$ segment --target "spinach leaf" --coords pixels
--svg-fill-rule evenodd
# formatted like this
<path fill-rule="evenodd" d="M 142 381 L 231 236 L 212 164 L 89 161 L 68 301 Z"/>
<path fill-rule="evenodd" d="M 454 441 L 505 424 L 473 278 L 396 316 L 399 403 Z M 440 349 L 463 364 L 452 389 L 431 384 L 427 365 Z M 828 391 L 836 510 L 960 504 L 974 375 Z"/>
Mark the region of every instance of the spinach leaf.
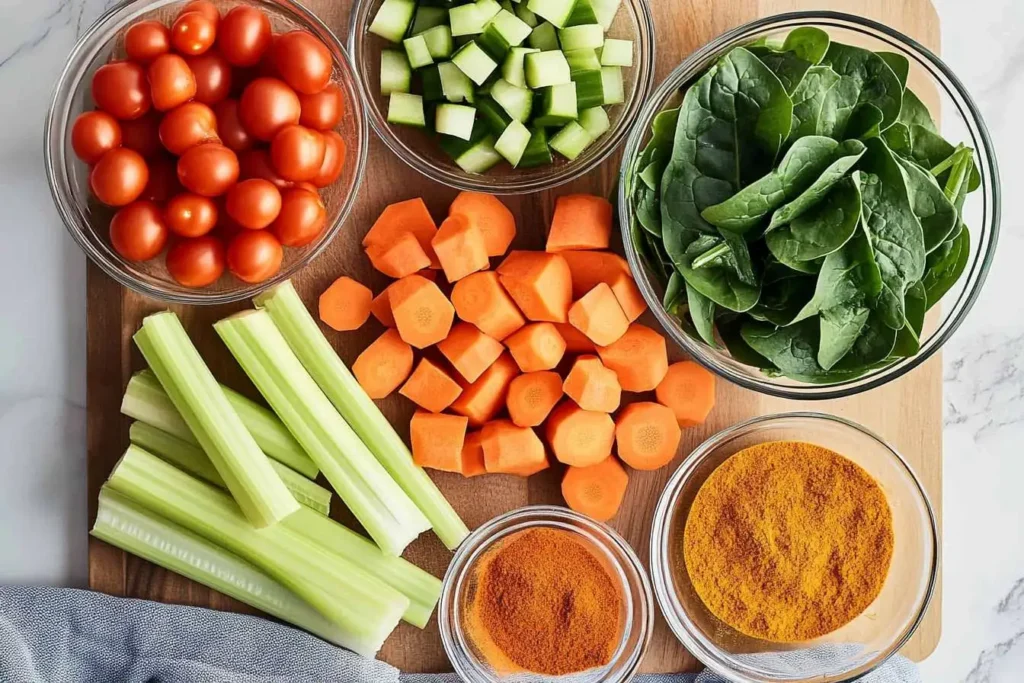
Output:
<path fill-rule="evenodd" d="M 953 156 L 958 149 L 934 131 L 920 124 L 910 124 L 908 128 L 910 136 L 911 146 L 910 158 L 923 167 L 930 170 Z M 980 187 L 980 174 L 976 168 L 971 173 L 969 184 L 969 192 L 973 192 Z M 944 185 L 945 179 L 948 176 L 948 172 L 939 176 L 939 183 Z"/>
<path fill-rule="evenodd" d="M 660 201 L 657 190 L 651 188 L 641 181 L 636 187 L 635 214 L 637 219 L 642 227 L 651 234 L 658 237 L 662 236 Z"/>
<path fill-rule="evenodd" d="M 868 103 L 860 106 L 853 113 L 847 125 L 846 136 L 850 138 L 866 139 L 880 136 L 881 132 L 880 127 L 883 120 L 883 114 L 875 105 Z"/>
<path fill-rule="evenodd" d="M 876 53 L 890 68 L 896 76 L 905 94 L 909 73 L 910 66 L 908 58 L 901 54 L 891 52 L 879 51 Z"/>
<path fill-rule="evenodd" d="M 879 295 L 882 288 L 882 277 L 866 232 L 862 226 L 842 248 L 826 256 L 817 280 L 813 297 L 797 316 L 794 321 L 809 319 L 825 310 L 854 302 L 870 301 Z"/>
<path fill-rule="evenodd" d="M 715 349 L 719 346 L 714 335 L 714 326 L 715 304 L 688 283 L 686 283 L 686 291 L 689 313 L 694 326 L 703 341 Z"/>
<path fill-rule="evenodd" d="M 684 288 L 685 282 L 681 274 L 677 270 L 672 270 L 663 296 L 663 307 L 670 313 L 675 314 L 677 309 L 682 302 L 683 296 L 685 292 Z"/>
<path fill-rule="evenodd" d="M 857 184 L 850 178 L 845 178 L 836 184 L 824 199 L 809 210 L 796 218 L 790 224 L 768 232 L 765 236 L 767 247 L 779 262 L 797 270 L 806 270 L 805 262 L 814 261 L 826 256 L 843 247 L 856 231 L 861 217 L 861 196 Z"/>
<path fill-rule="evenodd" d="M 866 148 L 864 144 L 857 140 L 846 140 L 839 145 L 836 158 L 813 183 L 793 200 L 777 209 L 773 214 L 768 229 L 769 231 L 791 222 L 816 204 L 829 193 L 833 186 L 841 180 L 864 155 Z"/>
<path fill-rule="evenodd" d="M 793 53 L 798 57 L 814 65 L 819 64 L 825 56 L 831 43 L 828 33 L 820 28 L 807 26 L 794 29 L 787 36 L 783 44 L 782 49 Z"/>
<path fill-rule="evenodd" d="M 720 233 L 723 240 L 729 247 L 729 254 L 725 262 L 732 267 L 741 282 L 751 286 L 757 286 L 757 275 L 755 271 L 749 247 L 743 236 L 722 229 Z"/>
<path fill-rule="evenodd" d="M 668 279 L 668 273 L 666 268 L 660 257 L 652 248 L 651 244 L 648 240 L 648 235 L 642 228 L 635 214 L 630 224 L 630 237 L 634 247 L 640 259 L 654 274 L 659 281 L 664 282 Z"/>
<path fill-rule="evenodd" d="M 751 317 L 780 326 L 789 325 L 813 296 L 815 277 L 787 269 L 773 269 L 773 276 L 766 275 L 758 303 L 750 312 Z"/>
<path fill-rule="evenodd" d="M 903 171 L 912 208 L 920 223 L 923 232 L 925 252 L 932 251 L 945 241 L 957 223 L 958 217 L 957 210 L 930 173 L 909 160 L 894 157 Z"/>
<path fill-rule="evenodd" d="M 747 284 L 741 280 L 734 267 L 726 263 L 715 261 L 699 268 L 692 267 L 694 260 L 723 244 L 720 238 L 703 235 L 692 242 L 684 251 L 682 262 L 676 264 L 687 283 L 703 295 L 724 308 L 738 312 L 748 311 L 756 304 L 760 294 L 760 286 Z"/>
<path fill-rule="evenodd" d="M 927 293 L 922 282 L 918 282 L 907 289 L 906 300 L 906 325 L 898 333 L 891 355 L 895 357 L 908 357 L 918 354 L 921 345 L 920 341 L 927 305 Z"/>
<path fill-rule="evenodd" d="M 817 360 L 822 369 L 829 370 L 847 355 L 860 337 L 870 314 L 870 310 L 861 303 L 847 303 L 822 311 L 819 317 L 820 325 L 820 337 Z"/>
<path fill-rule="evenodd" d="M 817 355 L 820 337 L 818 321 L 810 319 L 785 327 L 777 327 L 768 323 L 754 322 L 744 323 L 740 330 L 741 337 L 754 352 L 767 359 L 785 375 L 807 377 L 820 376 L 826 373 L 817 360 Z"/>
<path fill-rule="evenodd" d="M 935 306 L 960 278 L 965 270 L 970 256 L 970 232 L 964 225 L 959 234 L 955 239 L 945 242 L 927 257 L 926 273 L 922 279 L 922 284 L 925 289 L 928 310 Z"/>
<path fill-rule="evenodd" d="M 840 77 L 840 82 L 830 91 L 823 108 L 821 124 L 818 132 L 840 140 L 845 138 L 847 125 L 855 110 L 862 105 L 870 103 L 882 112 L 883 118 L 880 128 L 884 130 L 897 120 L 902 106 L 903 85 L 888 64 L 878 55 L 865 49 L 833 42 L 821 63 L 830 66 Z"/>
<path fill-rule="evenodd" d="M 871 311 L 860 335 L 856 340 L 849 353 L 836 364 L 833 369 L 839 371 L 860 372 L 869 367 L 887 360 L 894 347 L 898 332 L 887 325 L 877 311 Z"/>
<path fill-rule="evenodd" d="M 809 135 L 817 135 L 823 107 L 828 93 L 840 81 L 840 77 L 829 66 L 812 66 L 807 72 L 792 94 L 793 106 L 793 120 L 789 140 L 793 141 Z"/>
<path fill-rule="evenodd" d="M 776 51 L 767 47 L 752 47 L 747 48 L 764 63 L 779 79 L 787 93 L 792 94 L 803 78 L 812 64 L 796 55 L 795 53 L 786 51 Z"/>
<path fill-rule="evenodd" d="M 933 132 L 938 133 L 938 129 L 928 109 L 914 92 L 909 89 L 905 89 L 901 111 L 898 121 L 907 126 L 917 124 Z"/>
<path fill-rule="evenodd" d="M 772 362 L 755 351 L 743 338 L 741 334 L 742 322 L 738 320 L 718 323 L 718 333 L 730 355 L 733 359 L 746 365 L 760 369 L 771 375 L 778 375 L 779 371 Z"/>

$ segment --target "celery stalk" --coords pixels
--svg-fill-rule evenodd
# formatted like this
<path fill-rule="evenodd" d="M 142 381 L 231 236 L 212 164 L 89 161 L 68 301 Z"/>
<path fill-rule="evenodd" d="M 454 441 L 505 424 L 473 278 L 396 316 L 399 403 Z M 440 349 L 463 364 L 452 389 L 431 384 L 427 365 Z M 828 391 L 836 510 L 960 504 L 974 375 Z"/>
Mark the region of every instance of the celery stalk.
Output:
<path fill-rule="evenodd" d="M 398 623 L 411 602 L 406 597 L 369 572 L 328 551 L 282 524 L 257 530 L 246 518 L 235 501 L 226 493 L 187 474 L 136 446 L 129 446 L 108 480 L 107 486 L 154 513 L 251 563 L 295 593 L 333 623 L 344 637 L 343 645 L 364 656 L 373 656 Z"/>
<path fill-rule="evenodd" d="M 269 410 L 226 386 L 220 385 L 226 397 L 256 442 L 267 456 L 289 467 L 310 479 L 315 479 L 319 470 L 276 416 Z M 156 427 L 172 435 L 196 445 L 199 443 L 151 370 L 137 372 L 129 381 L 121 406 L 121 412 L 134 419 Z"/>
<path fill-rule="evenodd" d="M 449 549 L 455 549 L 468 534 L 467 527 L 424 470 L 415 465 L 406 445 L 338 356 L 302 302 L 290 281 L 286 281 L 258 296 L 254 301 L 257 306 L 266 310 L 302 364 L 349 424 L 429 520 L 436 534 Z"/>
<path fill-rule="evenodd" d="M 172 464 L 184 471 L 219 488 L 226 489 L 226 484 L 202 449 L 197 446 L 143 422 L 136 421 L 131 424 L 129 431 L 129 438 L 132 443 Z M 331 492 L 277 461 L 271 460 L 270 464 L 299 503 L 322 515 L 330 515 Z"/>
<path fill-rule="evenodd" d="M 426 518 L 359 439 L 302 366 L 265 311 L 249 310 L 217 322 L 214 327 L 236 359 L 273 409 L 325 475 L 335 490 L 374 540 L 385 553 L 397 556 L 420 532 L 430 528 Z"/>
<path fill-rule="evenodd" d="M 285 486 L 234 410 L 192 343 L 176 315 L 170 311 L 147 316 L 134 338 L 144 357 L 163 387 L 221 476 L 247 518 L 257 527 L 268 527 L 298 510 L 300 506 Z"/>

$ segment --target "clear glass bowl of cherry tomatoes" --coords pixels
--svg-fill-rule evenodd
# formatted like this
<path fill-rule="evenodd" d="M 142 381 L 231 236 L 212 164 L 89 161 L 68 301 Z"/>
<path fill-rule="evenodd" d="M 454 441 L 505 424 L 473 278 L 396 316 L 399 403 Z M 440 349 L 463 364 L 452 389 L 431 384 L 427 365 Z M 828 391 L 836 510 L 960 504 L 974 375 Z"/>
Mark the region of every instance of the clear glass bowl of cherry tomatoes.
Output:
<path fill-rule="evenodd" d="M 353 206 L 367 155 L 368 130 L 351 61 L 332 30 L 300 4 L 286 0 L 135 0 L 112 8 L 78 41 L 58 82 L 45 127 L 45 161 L 54 201 L 67 228 L 89 257 L 119 283 L 157 299 L 186 303 L 212 304 L 242 300 L 294 274 L 322 251 L 339 231 Z"/>

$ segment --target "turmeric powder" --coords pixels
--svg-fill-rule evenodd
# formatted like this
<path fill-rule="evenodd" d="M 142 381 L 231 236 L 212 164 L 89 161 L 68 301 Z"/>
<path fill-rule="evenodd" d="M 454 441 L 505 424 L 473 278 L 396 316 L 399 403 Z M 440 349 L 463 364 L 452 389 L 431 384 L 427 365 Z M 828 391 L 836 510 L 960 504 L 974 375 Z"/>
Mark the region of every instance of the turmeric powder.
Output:
<path fill-rule="evenodd" d="M 859 615 L 877 598 L 885 581 L 893 553 L 894 534 L 890 507 L 878 483 L 863 468 L 829 449 L 807 443 L 773 442 L 753 446 L 731 456 L 708 477 L 694 499 L 684 530 L 683 549 L 685 565 L 696 592 L 713 615 L 743 634 L 775 642 L 798 642 L 816 638 L 841 628 Z"/>

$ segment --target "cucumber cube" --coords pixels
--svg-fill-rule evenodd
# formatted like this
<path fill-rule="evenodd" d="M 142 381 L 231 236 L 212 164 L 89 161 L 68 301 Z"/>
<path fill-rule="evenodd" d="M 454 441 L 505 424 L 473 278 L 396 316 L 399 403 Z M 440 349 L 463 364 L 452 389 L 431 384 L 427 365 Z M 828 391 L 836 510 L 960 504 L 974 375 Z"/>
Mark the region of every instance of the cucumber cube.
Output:
<path fill-rule="evenodd" d="M 571 83 L 571 74 L 569 65 L 563 53 L 555 50 L 527 54 L 525 58 L 525 68 L 527 84 L 532 89 L 567 83 Z"/>
<path fill-rule="evenodd" d="M 567 51 L 585 49 L 598 49 L 604 44 L 604 28 L 598 24 L 587 24 L 589 25 L 572 26 L 561 29 L 558 33 L 558 38 L 563 50 Z"/>
<path fill-rule="evenodd" d="M 514 85 L 502 78 L 494 83 L 491 89 L 491 95 L 495 102 L 500 105 L 507 114 L 513 119 L 525 123 L 529 118 L 532 110 L 534 94 L 531 90 Z"/>
<path fill-rule="evenodd" d="M 477 85 L 482 85 L 497 67 L 497 62 L 490 57 L 476 42 L 470 42 L 458 50 L 452 57 L 452 62 Z"/>
<path fill-rule="evenodd" d="M 601 49 L 600 60 L 602 66 L 607 66 L 630 67 L 633 65 L 633 42 L 628 40 L 613 39 L 608 38 Z"/>
<path fill-rule="evenodd" d="M 519 46 L 527 39 L 532 32 L 532 28 L 527 24 L 510 12 L 502 9 L 491 21 L 490 28 L 494 28 L 505 40 L 509 46 Z"/>
<path fill-rule="evenodd" d="M 604 94 L 604 104 L 619 104 L 625 102 L 624 85 L 622 71 L 621 67 L 601 67 L 602 79 Z"/>
<path fill-rule="evenodd" d="M 480 119 L 494 135 L 501 135 L 512 121 L 512 119 L 504 110 L 504 109 L 489 96 L 480 96 L 475 105 L 480 116 Z"/>
<path fill-rule="evenodd" d="M 472 107 L 447 103 L 438 105 L 435 118 L 435 128 L 438 133 L 455 137 L 465 140 L 470 140 L 477 111 Z"/>
<path fill-rule="evenodd" d="M 530 11 L 524 3 L 516 4 L 514 10 L 517 17 L 532 28 L 538 26 L 541 22 L 540 18 L 537 15 Z"/>
<path fill-rule="evenodd" d="M 500 4 L 501 8 L 510 12 L 514 12 L 514 7 L 513 3 L 509 0 L 501 0 L 499 4 Z"/>
<path fill-rule="evenodd" d="M 520 121 L 512 121 L 495 143 L 495 150 L 514 167 L 518 165 L 530 141 L 531 133 Z"/>
<path fill-rule="evenodd" d="M 588 133 L 577 121 L 572 121 L 559 131 L 550 141 L 551 148 L 570 160 L 574 160 L 594 141 Z"/>
<path fill-rule="evenodd" d="M 531 131 L 531 137 L 528 145 L 518 165 L 519 168 L 531 168 L 550 164 L 553 162 L 548 142 L 548 138 L 546 130 L 542 127 L 537 127 Z"/>
<path fill-rule="evenodd" d="M 405 39 L 403 43 L 408 61 L 410 66 L 415 69 L 430 65 L 434 62 L 427 43 L 422 35 L 418 35 Z"/>
<path fill-rule="evenodd" d="M 481 18 L 481 13 L 476 3 L 452 7 L 449 11 L 449 20 L 452 36 L 459 36 L 474 35 L 482 33 L 489 19 Z"/>
<path fill-rule="evenodd" d="M 577 0 L 570 16 L 566 23 L 566 26 L 572 26 L 599 23 L 592 4 L 590 0 Z"/>
<path fill-rule="evenodd" d="M 434 102 L 442 100 L 445 98 L 444 92 L 439 70 L 436 64 L 423 69 L 420 73 L 423 95 L 425 102 Z"/>
<path fill-rule="evenodd" d="M 438 63 L 438 69 L 444 97 L 448 101 L 454 103 L 467 102 L 472 103 L 475 99 L 472 81 L 454 64 L 450 62 Z"/>
<path fill-rule="evenodd" d="M 478 10 L 478 14 L 485 24 L 493 19 L 502 9 L 500 3 L 495 0 L 477 0 L 475 4 Z"/>
<path fill-rule="evenodd" d="M 527 7 L 531 11 L 548 21 L 556 27 L 561 28 L 565 26 L 572 13 L 576 0 L 529 0 Z"/>
<path fill-rule="evenodd" d="M 581 49 L 564 52 L 566 59 L 570 67 L 570 72 L 571 76 L 575 76 L 580 73 L 591 71 L 599 71 L 601 67 L 600 59 L 598 58 L 597 51 L 593 49 Z"/>
<path fill-rule="evenodd" d="M 539 126 L 561 126 L 576 119 L 578 115 L 576 87 L 573 83 L 545 87 L 541 92 L 542 102 L 539 116 L 535 118 L 534 123 Z"/>
<path fill-rule="evenodd" d="M 369 32 L 382 37 L 393 43 L 401 43 L 412 21 L 416 7 L 414 0 L 384 0 L 368 29 Z"/>
<path fill-rule="evenodd" d="M 419 35 L 423 38 L 426 43 L 430 56 L 434 59 L 445 59 L 451 56 L 453 49 L 453 40 L 450 28 L 446 25 L 440 25 L 428 29 Z"/>
<path fill-rule="evenodd" d="M 405 52 L 401 50 L 382 50 L 380 75 L 382 95 L 389 95 L 394 92 L 406 93 L 410 91 L 412 70 Z"/>
<path fill-rule="evenodd" d="M 499 33 L 492 22 L 486 28 L 483 33 L 476 38 L 477 44 L 493 59 L 497 61 L 503 61 L 510 48 L 510 43 Z"/>
<path fill-rule="evenodd" d="M 515 47 L 510 50 L 503 63 L 502 68 L 502 78 L 515 86 L 526 87 L 525 66 L 525 56 L 530 53 L 539 51 L 533 48 Z"/>
<path fill-rule="evenodd" d="M 434 7 L 425 5 L 421 5 L 416 9 L 415 16 L 410 31 L 410 35 L 418 35 L 428 30 L 428 29 L 446 24 L 448 20 L 448 14 L 447 10 L 441 7 Z"/>
<path fill-rule="evenodd" d="M 543 51 L 559 50 L 560 47 L 557 36 L 557 32 L 554 26 L 548 22 L 544 22 L 533 29 L 528 39 L 528 44 L 533 48 Z"/>
<path fill-rule="evenodd" d="M 387 120 L 391 123 L 424 128 L 426 123 L 423 96 L 396 92 L 390 95 Z"/>
<path fill-rule="evenodd" d="M 494 136 L 487 136 L 481 140 L 455 159 L 456 164 L 466 172 L 478 174 L 484 173 L 502 161 L 502 157 L 494 147 L 495 140 Z"/>
<path fill-rule="evenodd" d="M 611 126 L 607 112 L 601 107 L 593 107 L 581 111 L 578 120 L 579 124 L 585 129 L 592 139 L 597 139 L 609 130 Z"/>
<path fill-rule="evenodd" d="M 572 76 L 573 81 L 576 87 L 578 106 L 582 108 L 589 108 L 605 104 L 605 94 L 603 73 L 600 69 L 580 72 Z"/>
<path fill-rule="evenodd" d="M 591 0 L 598 23 L 602 25 L 606 31 L 610 29 L 615 19 L 621 4 L 621 0 Z"/>

